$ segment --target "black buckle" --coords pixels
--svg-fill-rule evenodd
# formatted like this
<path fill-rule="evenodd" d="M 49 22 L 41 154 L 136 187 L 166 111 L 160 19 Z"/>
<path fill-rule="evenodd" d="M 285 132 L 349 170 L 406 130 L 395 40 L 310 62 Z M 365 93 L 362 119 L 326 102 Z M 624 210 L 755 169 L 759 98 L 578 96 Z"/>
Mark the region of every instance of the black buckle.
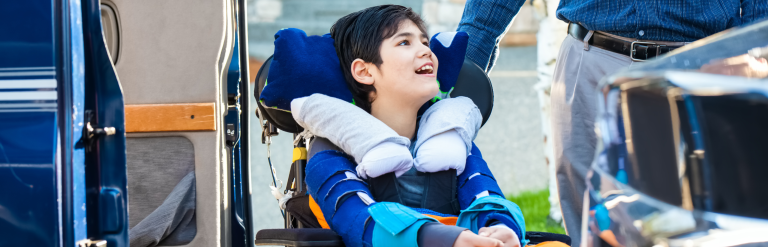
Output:
<path fill-rule="evenodd" d="M 633 41 L 631 44 L 631 46 L 630 57 L 632 61 L 645 61 L 645 59 L 643 59 L 635 58 L 635 54 L 637 50 L 635 49 L 635 45 L 638 44 L 651 45 L 655 45 L 657 44 L 653 42 L 639 41 Z M 657 54 L 655 55 L 659 55 L 659 50 L 657 47 Z"/>
<path fill-rule="evenodd" d="M 664 54 L 665 53 L 669 52 L 669 48 L 666 52 L 662 52 L 662 48 L 665 47 L 667 47 L 667 45 L 657 45 L 656 48 L 656 57 L 657 57 Z"/>

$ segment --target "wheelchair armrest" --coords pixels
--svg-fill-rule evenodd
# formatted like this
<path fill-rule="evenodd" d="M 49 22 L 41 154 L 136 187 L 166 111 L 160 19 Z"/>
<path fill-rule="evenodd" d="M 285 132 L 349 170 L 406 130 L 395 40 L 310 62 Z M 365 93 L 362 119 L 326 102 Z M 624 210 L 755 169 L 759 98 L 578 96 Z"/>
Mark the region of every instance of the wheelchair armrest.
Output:
<path fill-rule="evenodd" d="M 311 246 L 341 247 L 345 246 L 341 238 L 333 231 L 328 229 L 312 228 L 304 228 L 300 229 L 266 229 L 257 231 L 255 245 L 276 245 L 296 247 Z M 569 236 L 560 234 L 541 232 L 527 232 L 526 236 L 530 241 L 529 245 L 533 245 L 549 241 L 558 241 L 570 246 L 571 240 Z"/>
<path fill-rule="evenodd" d="M 300 229 L 264 229 L 257 232 L 256 236 L 255 245 L 273 245 L 297 247 L 311 246 L 336 247 L 343 247 L 345 246 L 340 236 L 339 236 L 333 231 L 328 229 L 310 228 L 304 228 Z"/>

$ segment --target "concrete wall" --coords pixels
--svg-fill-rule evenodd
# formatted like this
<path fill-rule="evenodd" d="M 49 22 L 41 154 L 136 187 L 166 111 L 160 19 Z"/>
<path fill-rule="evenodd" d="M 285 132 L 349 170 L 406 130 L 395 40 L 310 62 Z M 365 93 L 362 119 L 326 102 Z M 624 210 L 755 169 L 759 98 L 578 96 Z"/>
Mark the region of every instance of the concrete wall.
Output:
<path fill-rule="evenodd" d="M 428 33 L 433 34 L 439 32 L 456 30 L 464 10 L 465 0 L 249 0 L 248 18 L 249 24 L 249 53 L 257 60 L 263 61 L 272 54 L 274 35 L 278 30 L 289 27 L 302 29 L 310 35 L 321 35 L 329 32 L 331 25 L 342 16 L 367 7 L 384 4 L 397 4 L 413 8 L 416 12 L 420 13 L 428 26 Z M 534 16 L 533 6 L 528 1 L 521 9 L 509 29 L 501 44 L 505 46 L 535 45 L 539 22 Z"/>
<path fill-rule="evenodd" d="M 341 0 L 249 0 L 249 53 L 258 60 L 263 60 L 269 57 L 273 51 L 274 34 L 282 28 L 298 28 L 304 30 L 309 35 L 321 35 L 329 32 L 330 28 L 335 21 L 347 14 L 372 6 L 387 4 L 397 4 L 413 8 L 418 13 L 422 13 L 422 0 L 416 0 Z"/>

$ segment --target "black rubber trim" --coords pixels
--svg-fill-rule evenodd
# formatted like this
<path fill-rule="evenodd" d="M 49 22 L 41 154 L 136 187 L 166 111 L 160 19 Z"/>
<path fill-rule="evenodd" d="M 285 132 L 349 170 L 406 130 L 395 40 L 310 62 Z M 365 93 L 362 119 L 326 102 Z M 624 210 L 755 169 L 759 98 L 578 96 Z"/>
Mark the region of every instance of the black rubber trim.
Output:
<path fill-rule="evenodd" d="M 526 234 L 526 238 L 531 241 L 527 245 L 534 245 L 549 241 L 557 241 L 565 244 L 571 247 L 571 239 L 569 236 L 562 234 L 542 232 L 538 232 L 528 231 Z"/>
<path fill-rule="evenodd" d="M 328 241 L 293 241 L 277 239 L 265 239 L 261 240 L 255 240 L 255 245 L 259 246 L 268 245 L 286 246 L 295 247 L 302 247 L 307 246 L 316 247 L 320 246 L 327 247 L 344 247 L 343 241 L 332 240 Z"/>

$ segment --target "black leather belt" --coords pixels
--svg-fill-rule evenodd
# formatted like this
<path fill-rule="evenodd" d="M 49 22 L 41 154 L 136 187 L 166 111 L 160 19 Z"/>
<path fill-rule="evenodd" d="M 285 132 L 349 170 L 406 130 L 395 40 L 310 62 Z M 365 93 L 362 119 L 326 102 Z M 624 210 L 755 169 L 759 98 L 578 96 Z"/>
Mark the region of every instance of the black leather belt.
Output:
<path fill-rule="evenodd" d="M 678 48 L 682 46 L 670 46 L 649 41 L 627 41 L 595 32 L 588 41 L 590 45 L 616 53 L 628 56 L 634 61 L 642 61 L 656 57 Z M 588 34 L 589 30 L 582 26 L 576 23 L 569 23 L 569 35 L 579 40 L 583 41 Z"/>

